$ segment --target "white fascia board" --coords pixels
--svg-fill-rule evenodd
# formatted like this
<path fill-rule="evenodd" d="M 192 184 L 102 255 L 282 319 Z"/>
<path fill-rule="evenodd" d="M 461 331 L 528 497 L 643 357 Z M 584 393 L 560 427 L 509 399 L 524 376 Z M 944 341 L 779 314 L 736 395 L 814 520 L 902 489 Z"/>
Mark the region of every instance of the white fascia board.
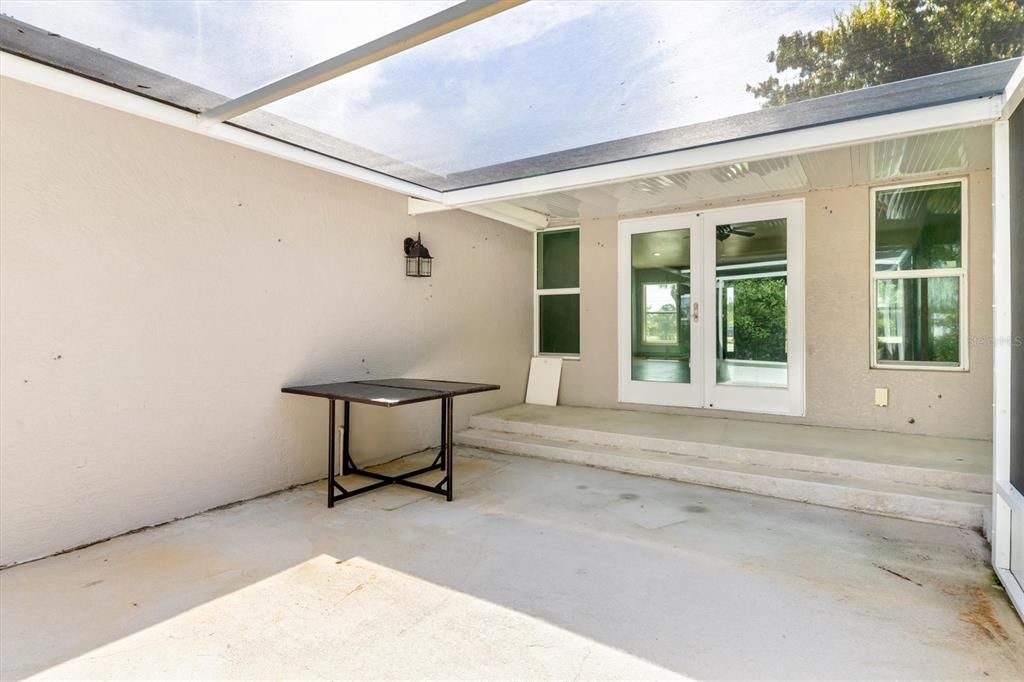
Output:
<path fill-rule="evenodd" d="M 443 203 L 456 207 L 514 199 L 678 172 L 714 167 L 729 163 L 759 160 L 784 155 L 811 152 L 920 133 L 987 124 L 1000 118 L 1003 108 L 1003 97 L 997 95 L 908 111 L 894 113 L 756 137 L 577 169 L 563 171 L 527 178 L 444 192 Z"/>
<path fill-rule="evenodd" d="M 1007 119 L 1011 116 L 1024 98 L 1024 59 L 1017 66 L 1009 81 L 1004 91 L 1003 100 L 1002 118 Z"/>
<path fill-rule="evenodd" d="M 414 216 L 439 212 L 446 211 L 457 210 L 453 207 L 449 206 L 433 201 L 429 201 L 412 197 L 408 197 L 407 212 L 409 216 Z"/>
<path fill-rule="evenodd" d="M 374 40 L 240 96 L 200 114 L 200 123 L 207 125 L 225 121 L 273 102 L 412 48 L 520 5 L 527 0 L 465 0 L 457 5 L 450 7 Z"/>
<path fill-rule="evenodd" d="M 527 226 L 532 230 L 541 230 L 549 227 L 549 219 L 546 214 L 526 208 L 510 203 L 489 204 L 486 208 L 496 215 L 505 216 L 497 219 L 511 219 Z"/>
<path fill-rule="evenodd" d="M 548 219 L 546 215 L 513 204 L 499 203 L 482 206 L 474 206 L 462 208 L 458 208 L 431 201 L 408 197 L 408 215 L 413 216 L 423 215 L 446 211 L 461 210 L 498 221 L 533 232 L 544 229 L 548 226 Z"/>
<path fill-rule="evenodd" d="M 516 206 L 503 204 L 482 206 L 468 206 L 461 209 L 465 211 L 511 225 L 532 232 L 545 229 L 548 225 L 547 217 L 543 214 Z"/>
<path fill-rule="evenodd" d="M 382 188 L 436 202 L 441 200 L 441 193 L 380 173 L 223 123 L 202 127 L 196 114 L 8 53 L 0 52 L 0 75 L 172 126 L 262 153 Z"/>

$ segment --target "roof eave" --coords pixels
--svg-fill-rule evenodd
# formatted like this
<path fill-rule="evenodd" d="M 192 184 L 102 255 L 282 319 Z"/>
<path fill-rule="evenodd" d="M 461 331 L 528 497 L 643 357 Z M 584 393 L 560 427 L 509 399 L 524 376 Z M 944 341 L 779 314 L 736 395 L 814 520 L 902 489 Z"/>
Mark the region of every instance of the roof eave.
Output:
<path fill-rule="evenodd" d="M 443 192 L 443 203 L 454 208 L 514 199 L 553 192 L 566 191 L 672 173 L 697 170 L 734 163 L 755 161 L 785 155 L 812 152 L 910 135 L 990 124 L 1001 117 L 1004 102 L 1001 94 L 799 129 L 767 134 L 631 159 Z"/>

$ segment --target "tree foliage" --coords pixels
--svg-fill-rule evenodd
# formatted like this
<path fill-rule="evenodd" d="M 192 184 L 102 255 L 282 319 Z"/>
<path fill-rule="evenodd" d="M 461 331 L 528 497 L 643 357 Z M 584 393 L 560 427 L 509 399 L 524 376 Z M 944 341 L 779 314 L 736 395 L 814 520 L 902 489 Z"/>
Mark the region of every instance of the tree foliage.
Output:
<path fill-rule="evenodd" d="M 733 353 L 725 354 L 733 359 L 786 362 L 786 277 L 781 277 L 741 279 L 731 283 L 734 288 L 733 332 L 735 348 Z"/>
<path fill-rule="evenodd" d="M 1020 56 L 1024 51 L 1024 2 L 1017 0 L 870 0 L 834 17 L 833 23 L 826 29 L 810 32 L 798 31 L 778 37 L 776 50 L 769 53 L 768 59 L 780 74 L 794 69 L 796 78 L 785 82 L 774 76 L 746 88 L 768 106 L 772 106 Z"/>

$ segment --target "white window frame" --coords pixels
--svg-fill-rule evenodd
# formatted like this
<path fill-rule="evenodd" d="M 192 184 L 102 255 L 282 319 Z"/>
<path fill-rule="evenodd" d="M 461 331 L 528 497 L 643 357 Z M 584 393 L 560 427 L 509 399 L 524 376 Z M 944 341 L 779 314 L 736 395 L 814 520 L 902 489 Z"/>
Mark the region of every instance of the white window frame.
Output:
<path fill-rule="evenodd" d="M 539 230 L 534 233 L 532 275 L 533 285 L 533 355 L 539 357 L 557 357 L 567 360 L 579 360 L 582 355 L 583 346 L 582 323 L 582 295 L 580 286 L 572 288 L 538 289 L 538 243 L 541 235 L 574 230 L 579 231 L 581 239 L 577 255 L 579 265 L 581 265 L 582 237 L 582 231 L 580 225 L 570 225 L 554 228 Z M 540 297 L 548 295 L 564 295 L 567 294 L 574 294 L 579 296 L 580 304 L 580 351 L 576 354 L 541 353 L 539 334 Z M 582 270 L 578 269 L 580 280 L 582 279 Z"/>
<path fill-rule="evenodd" d="M 869 249 L 870 309 L 870 368 L 879 370 L 957 372 L 969 372 L 968 264 L 970 256 L 968 236 L 969 228 L 968 178 L 964 176 L 955 176 L 935 179 L 875 186 L 870 189 L 870 229 Z M 875 263 L 876 253 L 876 202 L 878 192 L 900 189 L 920 188 L 936 185 L 950 184 L 955 182 L 960 183 L 961 199 L 961 262 L 959 268 L 943 268 L 912 270 L 877 271 Z M 882 280 L 915 279 L 925 279 L 939 277 L 957 277 L 959 281 L 959 361 L 956 365 L 914 361 L 879 361 L 877 343 L 877 324 L 878 282 Z"/>
<path fill-rule="evenodd" d="M 647 336 L 646 327 L 647 319 L 649 315 L 666 315 L 673 314 L 673 311 L 667 312 L 661 311 L 651 312 L 647 311 L 647 287 L 651 285 L 659 285 L 659 282 L 648 282 L 643 285 L 643 300 L 642 304 L 643 308 L 644 323 L 643 330 L 643 343 L 647 345 L 660 346 L 671 346 L 679 344 L 679 331 L 681 316 L 678 301 L 676 301 L 676 309 L 674 313 L 676 329 L 676 338 L 668 341 L 660 340 L 652 340 Z"/>

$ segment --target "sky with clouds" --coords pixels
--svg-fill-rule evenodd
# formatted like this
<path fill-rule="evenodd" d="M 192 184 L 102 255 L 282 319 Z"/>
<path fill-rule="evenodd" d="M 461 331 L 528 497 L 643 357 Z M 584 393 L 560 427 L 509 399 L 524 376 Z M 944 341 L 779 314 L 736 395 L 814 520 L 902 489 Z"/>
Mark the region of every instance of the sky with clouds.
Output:
<path fill-rule="evenodd" d="M 533 0 L 524 5 L 266 107 L 274 113 L 440 175 L 751 111 L 760 105 L 744 88 L 775 73 L 766 57 L 780 34 L 825 27 L 850 1 L 751 2 L 646 0 L 626 1 Z M 427 1 L 335 2 L 284 2 L 104 0 L 44 1 L 2 0 L 0 12 L 228 96 L 235 96 L 356 46 L 456 3 Z"/>

